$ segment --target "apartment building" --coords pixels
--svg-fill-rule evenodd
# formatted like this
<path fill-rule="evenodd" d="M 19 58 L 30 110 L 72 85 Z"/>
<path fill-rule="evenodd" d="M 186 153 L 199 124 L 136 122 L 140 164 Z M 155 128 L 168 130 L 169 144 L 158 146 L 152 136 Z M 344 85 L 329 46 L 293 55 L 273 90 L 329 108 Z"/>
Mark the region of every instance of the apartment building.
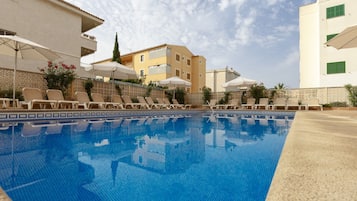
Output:
<path fill-rule="evenodd" d="M 81 57 L 95 52 L 97 48 L 97 42 L 94 36 L 87 35 L 86 32 L 102 24 L 104 20 L 85 11 L 63 0 L 2 0 L 0 8 L 0 34 L 13 35 L 17 35 L 47 47 L 56 52 L 61 56 L 61 62 L 68 64 L 73 64 L 79 67 Z M 46 61 L 37 61 L 21 60 L 18 64 L 18 70 L 38 73 L 40 67 L 46 64 Z M 14 64 L 13 57 L 0 55 L 0 69 L 13 69 Z"/>
<path fill-rule="evenodd" d="M 163 44 L 161 45 L 121 55 L 121 60 L 123 65 L 133 68 L 139 76 L 139 78 L 143 80 L 145 84 L 153 83 L 157 83 L 162 80 L 175 76 L 188 81 L 192 84 L 190 88 L 186 89 L 191 93 L 201 92 L 203 87 L 205 86 L 206 66 L 206 60 L 203 56 L 195 55 L 185 46 Z M 107 59 L 99 62 L 109 61 L 112 59 Z"/>
<path fill-rule="evenodd" d="M 206 76 L 206 87 L 211 88 L 212 92 L 218 92 L 233 91 L 237 90 L 237 87 L 229 87 L 225 88 L 221 85 L 240 76 L 240 74 L 232 68 L 230 68 L 227 66 L 228 67 L 218 69 L 208 70 L 207 69 Z"/>
<path fill-rule="evenodd" d="M 325 44 L 328 40 L 335 36 L 346 28 L 357 24 L 357 1 L 353 0 L 317 0 L 317 2 L 315 3 L 300 7 L 299 13 L 300 27 L 300 88 L 331 87 L 340 87 L 348 84 L 357 85 L 357 61 L 356 57 L 357 53 L 357 48 L 354 48 L 338 50 L 332 47 L 327 47 Z"/>

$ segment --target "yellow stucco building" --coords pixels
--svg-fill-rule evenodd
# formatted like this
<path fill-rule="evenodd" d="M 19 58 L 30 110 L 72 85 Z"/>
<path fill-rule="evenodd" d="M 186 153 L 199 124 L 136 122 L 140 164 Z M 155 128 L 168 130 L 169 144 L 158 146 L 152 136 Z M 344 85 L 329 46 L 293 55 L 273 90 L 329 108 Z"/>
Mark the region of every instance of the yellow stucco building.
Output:
<path fill-rule="evenodd" d="M 179 77 L 192 83 L 192 86 L 188 89 L 188 92 L 193 93 L 201 92 L 203 87 L 205 86 L 206 66 L 206 60 L 203 56 L 195 55 L 185 46 L 163 44 L 161 45 L 121 55 L 121 60 L 123 65 L 133 68 L 139 76 L 139 78 L 143 80 L 145 84 L 149 84 L 151 82 L 156 83 L 161 80 L 175 76 Z M 112 59 L 108 59 L 100 62 L 110 61 Z"/>

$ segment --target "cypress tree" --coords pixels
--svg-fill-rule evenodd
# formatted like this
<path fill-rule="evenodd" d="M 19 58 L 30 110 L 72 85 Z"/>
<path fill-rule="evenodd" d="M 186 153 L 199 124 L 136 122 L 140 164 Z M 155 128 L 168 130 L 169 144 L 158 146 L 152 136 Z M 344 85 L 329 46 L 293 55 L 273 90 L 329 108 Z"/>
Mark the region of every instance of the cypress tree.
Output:
<path fill-rule="evenodd" d="M 117 34 L 116 32 L 115 41 L 113 53 L 112 61 L 117 61 L 115 62 L 121 63 L 121 61 L 119 47 Z"/>

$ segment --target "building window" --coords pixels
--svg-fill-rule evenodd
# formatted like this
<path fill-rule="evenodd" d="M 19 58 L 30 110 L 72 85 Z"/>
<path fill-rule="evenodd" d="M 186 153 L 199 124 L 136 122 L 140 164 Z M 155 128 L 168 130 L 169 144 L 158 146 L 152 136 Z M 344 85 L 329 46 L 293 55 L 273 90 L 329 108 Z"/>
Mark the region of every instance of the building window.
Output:
<path fill-rule="evenodd" d="M 180 70 L 176 70 L 176 76 L 180 77 Z"/>
<path fill-rule="evenodd" d="M 190 80 L 190 75 L 191 74 L 187 73 L 187 79 Z"/>
<path fill-rule="evenodd" d="M 189 59 L 187 59 L 187 65 L 191 65 L 191 60 Z"/>
<path fill-rule="evenodd" d="M 178 54 L 176 54 L 176 61 L 180 61 L 180 55 Z"/>
<path fill-rule="evenodd" d="M 144 70 L 140 70 L 140 77 L 144 77 L 145 75 Z"/>
<path fill-rule="evenodd" d="M 327 63 L 327 74 L 332 74 L 343 73 L 347 72 L 345 70 L 345 61 L 341 61 L 343 62 L 339 62 Z"/>
<path fill-rule="evenodd" d="M 329 41 L 330 40 L 337 35 L 339 34 L 331 34 L 326 36 L 326 41 Z"/>
<path fill-rule="evenodd" d="M 326 8 L 326 17 L 327 19 L 345 15 L 345 11 L 344 4 L 343 4 L 341 5 L 340 5 L 332 7 Z"/>
<path fill-rule="evenodd" d="M 144 62 L 144 55 L 140 55 L 140 62 Z"/>

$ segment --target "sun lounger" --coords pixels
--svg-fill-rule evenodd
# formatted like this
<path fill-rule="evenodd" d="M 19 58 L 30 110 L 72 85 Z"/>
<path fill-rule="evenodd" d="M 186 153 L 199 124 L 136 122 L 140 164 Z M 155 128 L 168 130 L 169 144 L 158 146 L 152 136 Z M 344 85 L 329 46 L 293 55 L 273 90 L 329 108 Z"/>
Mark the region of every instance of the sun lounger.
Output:
<path fill-rule="evenodd" d="M 286 105 L 286 110 L 290 109 L 291 108 L 298 108 L 296 109 L 301 110 L 301 104 L 300 106 L 298 98 L 288 98 Z"/>
<path fill-rule="evenodd" d="M 279 108 L 279 107 L 283 107 L 285 111 L 287 109 L 286 106 L 286 98 L 276 98 L 274 101 L 272 106 L 271 106 L 273 111 L 274 110 L 275 110 Z"/>
<path fill-rule="evenodd" d="M 217 99 L 211 99 L 208 103 L 208 104 L 202 106 L 205 107 L 209 107 L 211 110 L 216 109 L 217 109 Z"/>
<path fill-rule="evenodd" d="M 177 101 L 177 99 L 172 99 L 173 103 L 174 106 L 178 108 L 185 109 L 190 109 L 191 107 L 191 105 L 189 104 L 182 104 Z"/>
<path fill-rule="evenodd" d="M 1 106 L 2 110 L 3 109 L 7 108 L 10 103 L 10 99 L 8 98 L 0 98 Z"/>
<path fill-rule="evenodd" d="M 323 110 L 323 106 L 320 104 L 318 99 L 316 98 L 311 98 L 305 101 L 303 101 L 303 105 L 305 106 L 305 110 L 308 110 L 312 108 L 317 108 L 321 110 L 322 112 Z"/>
<path fill-rule="evenodd" d="M 61 109 L 65 109 L 68 108 L 73 109 L 77 109 L 78 107 L 79 102 L 77 101 L 75 101 L 65 100 L 63 94 L 61 90 L 53 89 L 49 89 L 45 91 L 49 100 L 53 100 L 57 101 L 57 107 Z"/>
<path fill-rule="evenodd" d="M 216 105 L 217 108 L 222 109 L 238 109 L 239 107 L 239 100 L 237 99 L 232 99 L 226 104 L 222 104 Z"/>
<path fill-rule="evenodd" d="M 92 98 L 94 102 L 101 103 L 103 103 L 103 108 L 107 108 L 106 109 L 110 108 L 114 108 L 118 109 L 120 108 L 119 104 L 118 104 L 114 102 L 106 102 L 102 96 L 102 94 L 98 93 L 91 93 Z"/>
<path fill-rule="evenodd" d="M 140 104 L 141 104 L 140 107 L 148 109 L 152 109 L 152 107 L 146 102 L 145 98 L 141 96 L 137 96 L 137 98 Z"/>
<path fill-rule="evenodd" d="M 113 95 L 112 100 L 113 103 L 117 104 L 118 108 L 121 109 L 126 109 L 124 106 L 123 100 L 122 99 L 120 95 Z"/>
<path fill-rule="evenodd" d="M 243 109 L 254 109 L 255 103 L 255 98 L 248 98 L 247 101 L 247 103 L 241 105 Z"/>
<path fill-rule="evenodd" d="M 159 109 L 164 108 L 165 104 L 163 104 L 155 103 L 151 97 L 145 97 L 146 102 L 150 105 L 148 106 L 152 106 L 150 107 L 153 108 Z"/>
<path fill-rule="evenodd" d="M 47 100 L 43 98 L 42 94 L 40 89 L 36 88 L 34 88 L 24 87 L 22 90 L 22 94 L 24 98 L 24 101 L 21 102 L 21 105 L 26 107 L 30 110 L 37 106 L 41 109 L 45 109 L 49 108 L 52 109 L 56 109 L 57 107 L 57 101 L 55 100 Z"/>
<path fill-rule="evenodd" d="M 175 103 L 171 103 L 167 97 L 166 97 L 162 98 L 162 99 L 164 103 L 164 104 L 169 105 L 170 108 L 177 109 L 185 109 L 184 106 L 184 105 L 177 103 L 179 102 Z"/>
<path fill-rule="evenodd" d="M 143 106 L 144 105 L 140 103 L 136 103 L 132 102 L 131 98 L 127 95 L 122 95 L 122 97 L 124 104 L 125 108 L 138 109 L 142 108 Z"/>
<path fill-rule="evenodd" d="M 172 107 L 171 108 L 171 103 L 168 104 L 164 102 L 163 98 L 156 98 L 158 103 L 158 104 L 162 105 L 163 108 L 171 109 Z"/>
<path fill-rule="evenodd" d="M 269 105 L 269 99 L 267 98 L 260 98 L 259 101 L 259 103 L 254 105 L 255 109 L 259 109 L 264 108 L 262 109 L 268 110 L 270 106 Z"/>
<path fill-rule="evenodd" d="M 77 101 L 79 101 L 78 107 L 83 107 L 85 109 L 90 109 L 96 107 L 100 108 L 101 109 L 105 108 L 105 102 L 98 102 L 90 101 L 88 94 L 85 92 L 77 92 L 79 91 L 75 92 L 75 96 Z"/>

